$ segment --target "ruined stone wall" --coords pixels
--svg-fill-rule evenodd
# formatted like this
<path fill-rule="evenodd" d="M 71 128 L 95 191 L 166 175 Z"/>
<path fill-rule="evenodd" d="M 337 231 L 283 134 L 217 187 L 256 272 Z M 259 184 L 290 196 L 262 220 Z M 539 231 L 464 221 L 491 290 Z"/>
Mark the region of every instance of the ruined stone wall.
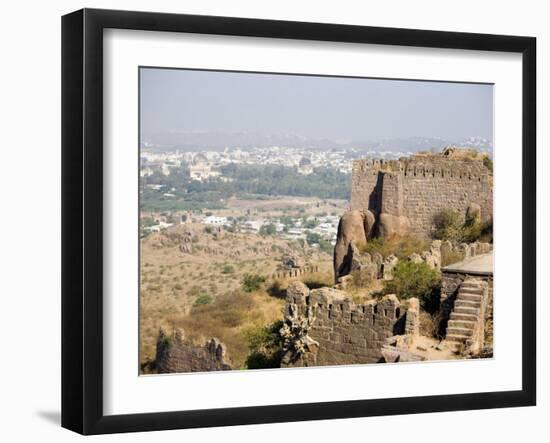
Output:
<path fill-rule="evenodd" d="M 226 349 L 224 344 L 213 338 L 200 347 L 184 341 L 184 333 L 181 329 L 177 329 L 170 336 L 161 330 L 158 336 L 155 363 L 155 368 L 158 373 L 204 372 L 210 371 L 231 370 L 230 362 L 226 355 Z"/>
<path fill-rule="evenodd" d="M 339 365 L 373 363 L 381 361 L 382 357 L 381 350 L 391 336 L 407 332 L 414 333 L 418 330 L 418 312 L 413 308 L 407 322 L 406 306 L 402 306 L 395 295 L 386 295 L 381 300 L 368 302 L 364 304 L 355 304 L 345 292 L 330 288 L 322 288 L 309 291 L 303 284 L 296 282 L 287 290 L 286 316 L 294 318 L 309 318 L 311 325 L 308 332 L 309 338 L 317 343 L 315 351 L 287 365 L 289 366 Z"/>
<path fill-rule="evenodd" d="M 366 159 L 353 161 L 351 210 L 370 210 L 377 217 L 382 212 L 398 216 L 403 215 L 410 219 L 410 232 L 415 235 L 428 236 L 432 225 L 433 216 L 444 209 L 454 209 L 464 216 L 469 205 L 473 203 L 480 205 L 482 220 L 489 220 L 492 216 L 493 199 L 492 184 L 492 176 L 482 161 L 455 160 L 437 156 L 414 156 L 409 159 L 396 161 L 382 161 Z"/>
<path fill-rule="evenodd" d="M 307 266 L 299 268 L 295 268 L 286 270 L 281 270 L 274 273 L 268 277 L 274 280 L 279 279 L 286 279 L 297 278 L 301 276 L 317 272 L 319 271 L 319 267 L 315 265 L 316 266 Z"/>

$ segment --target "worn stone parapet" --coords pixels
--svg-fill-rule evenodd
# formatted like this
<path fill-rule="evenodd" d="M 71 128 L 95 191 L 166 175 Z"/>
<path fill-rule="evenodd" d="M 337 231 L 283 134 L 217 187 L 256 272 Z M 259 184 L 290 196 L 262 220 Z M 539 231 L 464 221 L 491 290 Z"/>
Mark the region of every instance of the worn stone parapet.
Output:
<path fill-rule="evenodd" d="M 305 266 L 301 268 L 295 268 L 287 270 L 282 270 L 274 273 L 269 277 L 274 280 L 279 279 L 290 279 L 299 277 L 303 275 L 319 272 L 319 267 L 315 265 L 313 266 Z"/>
<path fill-rule="evenodd" d="M 441 270 L 441 240 L 434 240 L 431 244 L 429 250 L 423 251 L 420 254 L 416 253 L 411 254 L 408 258 L 408 260 L 417 263 L 425 263 L 432 269 Z"/>
<path fill-rule="evenodd" d="M 404 333 L 408 312 L 395 295 L 385 295 L 381 300 L 374 300 L 361 304 L 355 304 L 347 293 L 333 288 L 322 288 L 310 290 L 300 282 L 292 282 L 287 291 L 285 316 L 313 317 L 308 333 L 309 337 L 318 345 L 315 352 L 297 359 L 286 358 L 287 366 L 332 365 L 362 363 L 374 363 L 381 359 L 381 348 L 389 337 Z M 414 323 L 418 321 L 413 314 L 415 312 L 413 307 L 409 321 L 409 329 L 415 329 Z"/>
<path fill-rule="evenodd" d="M 454 244 L 448 240 L 441 243 L 441 250 L 452 252 L 454 251 L 463 254 L 463 260 L 479 255 L 488 253 L 492 251 L 493 247 L 492 243 L 484 242 L 480 242 L 466 243 Z"/>
<path fill-rule="evenodd" d="M 474 160 L 459 160 L 450 158 L 437 154 L 430 155 L 413 155 L 410 157 L 403 157 L 398 160 L 390 160 L 366 158 L 362 159 L 354 160 L 352 164 L 352 174 L 361 175 L 375 175 L 380 172 L 395 173 L 401 173 L 405 177 L 442 178 L 447 177 L 458 178 L 466 180 L 478 180 L 481 178 L 485 179 L 492 175 L 491 171 L 484 165 L 482 159 Z"/>
<path fill-rule="evenodd" d="M 161 329 L 158 336 L 155 363 L 157 373 L 205 372 L 211 371 L 232 370 L 231 362 L 227 355 L 226 349 L 225 345 L 216 338 L 212 338 L 200 347 L 184 341 L 184 331 L 181 329 L 174 330 L 172 334 L 168 335 Z"/>

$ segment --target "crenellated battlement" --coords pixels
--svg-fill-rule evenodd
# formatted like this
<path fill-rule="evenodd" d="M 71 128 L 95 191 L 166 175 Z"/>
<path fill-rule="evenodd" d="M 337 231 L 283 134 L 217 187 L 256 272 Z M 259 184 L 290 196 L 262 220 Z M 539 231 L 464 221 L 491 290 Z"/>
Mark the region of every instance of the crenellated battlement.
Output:
<path fill-rule="evenodd" d="M 380 300 L 372 300 L 362 304 L 355 304 L 348 294 L 340 290 L 329 288 L 312 289 L 307 296 L 302 293 L 289 295 L 287 298 L 287 307 L 291 305 L 296 305 L 299 314 L 304 315 L 311 309 L 317 320 L 339 320 L 345 323 L 354 324 L 365 322 L 375 325 L 377 317 L 380 323 L 384 318 L 393 321 L 398 320 L 401 316 L 401 304 L 395 295 L 391 294 L 384 297 Z"/>
<path fill-rule="evenodd" d="M 315 351 L 303 356 L 297 361 L 290 359 L 293 366 L 324 365 L 363 363 L 375 363 L 382 357 L 381 350 L 391 336 L 409 333 L 413 334 L 418 332 L 418 304 L 414 300 L 403 305 L 394 294 L 386 295 L 378 300 L 371 300 L 360 304 L 354 303 L 350 295 L 343 291 L 327 287 L 310 290 L 301 282 L 294 282 L 288 287 L 285 309 L 285 318 L 300 322 L 302 320 L 309 325 L 308 336 L 310 341 L 317 344 Z"/>
<path fill-rule="evenodd" d="M 405 177 L 444 178 L 453 178 L 470 181 L 473 180 L 488 180 L 492 175 L 491 171 L 487 168 L 481 160 L 457 160 L 442 158 L 436 156 L 430 157 L 414 157 L 395 160 L 371 159 L 369 158 L 354 160 L 352 166 L 352 175 L 357 176 L 361 175 L 368 176 L 377 176 L 380 172 L 385 173 L 389 172 L 400 173 Z"/>

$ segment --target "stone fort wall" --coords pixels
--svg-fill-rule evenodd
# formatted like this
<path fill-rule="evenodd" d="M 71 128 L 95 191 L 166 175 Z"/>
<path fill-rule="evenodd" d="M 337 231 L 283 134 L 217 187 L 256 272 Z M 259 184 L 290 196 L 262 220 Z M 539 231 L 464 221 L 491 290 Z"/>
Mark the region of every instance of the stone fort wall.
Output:
<path fill-rule="evenodd" d="M 353 162 L 352 177 L 351 210 L 370 210 L 378 221 L 380 213 L 408 217 L 410 221 L 410 232 L 415 235 L 428 236 L 430 232 L 434 215 L 444 209 L 454 209 L 464 216 L 469 205 L 474 203 L 480 206 L 482 220 L 486 221 L 492 217 L 493 209 L 493 197 L 492 174 L 481 160 L 460 160 L 447 158 L 441 155 L 416 155 L 406 159 L 386 161 L 382 160 L 362 159 Z"/>
<path fill-rule="evenodd" d="M 227 356 L 225 345 L 215 338 L 211 339 L 201 346 L 197 346 L 186 342 L 184 339 L 184 331 L 180 329 L 175 329 L 171 335 L 167 335 L 162 329 L 159 333 L 157 344 L 155 363 L 156 372 L 161 374 L 166 373 L 201 372 L 231 370 L 231 363 Z"/>
<path fill-rule="evenodd" d="M 318 344 L 314 352 L 306 355 L 288 366 L 308 366 L 362 364 L 379 362 L 383 358 L 382 348 L 391 336 L 418 333 L 418 306 L 413 303 L 406 305 L 401 304 L 395 295 L 387 295 L 377 301 L 370 301 L 363 304 L 355 304 L 347 293 L 331 288 L 323 288 L 311 290 L 299 283 L 294 283 L 287 291 L 285 314 L 286 318 L 309 318 L 311 325 L 307 335 Z"/>

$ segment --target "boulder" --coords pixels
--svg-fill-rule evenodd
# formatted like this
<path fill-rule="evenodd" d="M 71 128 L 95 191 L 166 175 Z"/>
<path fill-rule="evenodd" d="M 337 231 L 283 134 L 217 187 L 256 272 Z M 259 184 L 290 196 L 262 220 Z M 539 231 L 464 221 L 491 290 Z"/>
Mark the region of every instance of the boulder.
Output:
<path fill-rule="evenodd" d="M 291 282 L 288 287 L 286 291 L 287 299 L 292 301 L 295 303 L 302 299 L 305 303 L 305 297 L 309 296 L 310 290 L 303 282 L 297 280 Z"/>
<path fill-rule="evenodd" d="M 378 252 L 376 252 L 372 254 L 372 260 L 375 264 L 379 265 L 383 263 L 384 260 L 382 255 Z"/>
<path fill-rule="evenodd" d="M 301 268 L 305 266 L 304 260 L 300 257 L 296 255 L 284 255 L 282 258 L 282 263 L 284 268 L 289 269 L 297 268 Z"/>
<path fill-rule="evenodd" d="M 393 270 L 395 266 L 396 266 L 398 262 L 398 258 L 394 255 L 392 254 L 385 259 L 383 263 L 383 279 L 385 280 L 389 280 L 393 279 Z"/>
<path fill-rule="evenodd" d="M 367 239 L 371 239 L 375 236 L 375 232 L 374 230 L 375 226 L 375 222 L 376 222 L 374 214 L 369 210 L 365 210 L 364 212 L 363 210 L 363 215 L 364 231 Z"/>
<path fill-rule="evenodd" d="M 366 243 L 367 239 L 365 231 L 365 215 L 360 211 L 354 211 L 345 212 L 339 222 L 336 244 L 334 250 L 334 268 L 335 280 L 340 276 L 349 274 L 351 263 L 351 257 L 349 253 L 349 247 L 351 240 L 360 243 Z"/>
<path fill-rule="evenodd" d="M 378 232 L 380 237 L 386 239 L 400 238 L 407 234 L 409 230 L 410 226 L 410 222 L 408 217 L 391 215 L 386 213 L 381 213 L 379 217 Z"/>

